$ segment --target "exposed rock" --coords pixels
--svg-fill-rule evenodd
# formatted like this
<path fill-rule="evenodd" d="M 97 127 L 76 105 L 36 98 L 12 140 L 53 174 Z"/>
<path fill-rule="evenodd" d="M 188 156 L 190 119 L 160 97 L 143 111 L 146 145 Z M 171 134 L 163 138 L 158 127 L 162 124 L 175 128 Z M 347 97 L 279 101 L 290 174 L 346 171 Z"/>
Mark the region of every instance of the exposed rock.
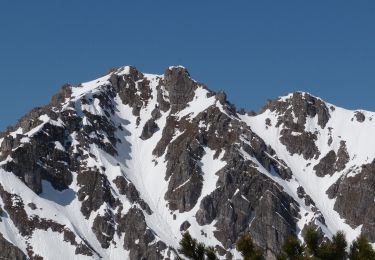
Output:
<path fill-rule="evenodd" d="M 6 152 L 11 151 L 13 147 L 14 139 L 13 137 L 9 135 L 9 136 L 4 137 L 3 141 L 2 141 L 0 149 L 4 152 Z"/>
<path fill-rule="evenodd" d="M 176 130 L 175 129 L 178 124 L 175 117 L 173 116 L 169 116 L 167 119 L 166 124 L 163 130 L 161 139 L 159 141 L 153 151 L 153 155 L 157 156 L 158 157 L 162 156 L 165 152 L 168 145 L 171 141 Z"/>
<path fill-rule="evenodd" d="M 373 205 L 375 194 L 374 182 L 375 184 L 375 175 L 373 174 L 375 171 L 375 160 L 374 162 L 362 166 L 361 172 L 352 177 L 348 177 L 341 180 L 332 187 L 331 192 L 336 195 L 336 202 L 334 208 L 339 213 L 342 218 L 345 218 L 348 224 L 355 228 L 362 224 L 362 233 L 368 237 L 371 242 L 375 242 L 375 225 L 373 220 L 375 219 L 375 208 L 368 205 Z"/>
<path fill-rule="evenodd" d="M 203 148 L 195 138 L 195 131 L 198 129 L 191 128 L 187 128 L 185 132 L 178 137 L 174 142 L 169 144 L 168 150 L 165 158 L 168 159 L 166 175 L 166 179 L 169 179 L 168 190 L 165 195 L 165 199 L 169 201 L 169 208 L 172 210 L 178 210 L 182 212 L 191 210 L 195 205 L 201 193 L 202 185 L 201 167 L 196 163 L 203 155 Z"/>
<path fill-rule="evenodd" d="M 313 168 L 315 171 L 317 176 L 322 177 L 323 177 L 327 174 L 332 175 L 335 171 L 335 165 L 337 158 L 336 159 L 336 154 L 332 149 L 331 151 L 327 153 L 327 155 L 323 157 L 317 165 Z"/>
<path fill-rule="evenodd" d="M 365 116 L 362 112 L 358 111 L 356 111 L 354 117 L 355 115 L 356 120 L 361 123 L 365 121 L 366 117 Z"/>
<path fill-rule="evenodd" d="M 143 213 L 137 208 L 134 207 L 129 210 L 129 212 L 120 219 L 117 231 L 119 233 L 125 233 L 124 242 L 124 247 L 126 250 L 130 250 L 129 255 L 129 259 L 133 260 L 144 259 L 163 259 L 163 256 L 159 253 L 167 248 L 163 242 L 159 241 L 155 243 L 155 236 L 153 232 L 147 227 Z"/>
<path fill-rule="evenodd" d="M 85 171 L 78 174 L 77 179 L 77 184 L 81 187 L 77 194 L 78 199 L 82 202 L 81 211 L 83 215 L 88 219 L 92 211 L 98 210 L 103 203 L 107 203 L 111 206 L 116 202 L 111 192 L 108 181 L 106 175 L 102 174 L 97 171 Z"/>
<path fill-rule="evenodd" d="M 145 123 L 141 136 L 139 137 L 143 140 L 146 140 L 150 138 L 155 132 L 159 130 L 158 126 L 155 122 L 154 119 L 150 119 Z"/>
<path fill-rule="evenodd" d="M 349 156 L 346 147 L 345 141 L 341 141 L 340 143 L 340 147 L 338 151 L 337 156 L 336 155 L 335 151 L 332 150 L 325 155 L 320 161 L 317 165 L 315 165 L 313 169 L 315 170 L 317 176 L 322 177 L 323 177 L 327 174 L 332 175 L 336 172 L 339 172 L 345 169 L 346 164 L 349 162 Z"/>
<path fill-rule="evenodd" d="M 151 113 L 152 119 L 155 120 L 159 119 L 161 116 L 160 107 L 158 106 L 156 106 Z"/>
<path fill-rule="evenodd" d="M 285 243 L 286 239 L 294 233 L 296 228 L 295 221 L 295 215 L 291 215 L 292 210 L 290 211 L 290 205 L 286 205 L 282 198 L 276 196 L 271 191 L 266 191 L 255 209 L 253 217 L 254 218 L 250 227 L 250 231 L 254 240 L 257 241 L 257 244 L 266 249 L 266 258 L 269 259 L 276 258 L 276 256 L 280 254 L 279 245 Z M 274 214 L 276 212 L 279 214 Z"/>
<path fill-rule="evenodd" d="M 219 174 L 218 188 L 212 193 L 203 199 L 196 215 L 197 222 L 201 225 L 211 224 L 213 220 L 217 221 L 215 225 L 218 229 L 214 233 L 216 238 L 227 248 L 233 247 L 237 239 L 242 233 L 247 231 L 247 228 L 251 222 L 250 230 L 255 242 L 264 248 L 269 248 L 275 256 L 279 251 L 279 245 L 291 234 L 295 231 L 295 218 L 297 215 L 297 206 L 294 201 L 282 192 L 280 188 L 258 172 L 252 165 L 234 156 L 226 167 L 221 170 Z M 275 223 L 279 223 L 277 229 L 273 228 Z M 278 211 L 278 215 L 273 213 Z"/>
<path fill-rule="evenodd" d="M 191 225 L 188 221 L 185 221 L 181 224 L 180 229 L 181 232 L 184 231 L 188 230 Z"/>
<path fill-rule="evenodd" d="M 28 206 L 33 210 L 35 210 L 37 208 L 35 204 L 33 203 L 28 203 Z"/>
<path fill-rule="evenodd" d="M 25 206 L 23 202 L 22 198 L 15 194 L 12 194 L 6 191 L 0 183 L 0 196 L 5 205 L 4 208 L 12 221 L 22 236 L 27 238 L 32 236 L 35 229 L 46 230 L 44 231 L 50 230 L 64 235 L 64 240 L 75 246 L 80 248 L 79 252 L 80 252 L 86 255 L 92 256 L 93 254 L 87 245 L 83 244 L 79 244 L 76 242 L 74 233 L 63 225 L 49 219 L 39 218 L 39 216 L 34 215 L 29 217 L 24 207 Z M 36 255 L 35 256 L 31 246 L 29 245 L 27 249 L 29 257 L 33 259 L 44 259 L 40 256 Z M 0 238 L 0 244 L 2 243 Z"/>
<path fill-rule="evenodd" d="M 144 82 L 145 84 L 140 83 L 140 80 L 144 78 L 143 74 L 134 67 L 129 67 L 129 73 L 121 76 L 114 74 L 111 75 L 110 80 L 112 86 L 121 99 L 124 105 L 130 105 L 133 109 L 132 111 L 134 116 L 139 116 L 139 112 L 141 108 L 144 104 L 142 101 L 143 97 L 142 95 L 146 93 L 150 94 L 150 90 L 148 86 L 148 83 Z M 140 96 L 138 92 L 139 88 L 142 92 Z"/>
<path fill-rule="evenodd" d="M 103 248 L 108 248 L 112 240 L 115 233 L 114 221 L 110 213 L 106 212 L 103 216 L 99 215 L 98 214 L 94 220 L 93 224 L 92 229 L 98 240 Z"/>
<path fill-rule="evenodd" d="M 347 163 L 348 163 L 350 158 L 346 147 L 346 142 L 341 140 L 340 145 L 337 155 L 336 167 L 336 171 L 340 172 L 341 171 L 345 169 Z"/>
<path fill-rule="evenodd" d="M 227 100 L 227 97 L 225 92 L 223 91 L 219 91 L 216 95 L 217 101 L 218 99 L 221 104 L 225 104 Z"/>
<path fill-rule="evenodd" d="M 270 118 L 266 118 L 265 123 L 266 125 L 270 127 L 271 126 L 272 126 Z"/>
<path fill-rule="evenodd" d="M 161 85 L 157 86 L 157 101 L 159 105 L 161 111 L 162 110 L 163 112 L 167 112 L 170 108 L 170 103 L 165 100 L 164 97 L 163 92 L 160 86 Z"/>
<path fill-rule="evenodd" d="M 288 129 L 284 129 L 281 131 L 281 135 L 280 139 L 281 143 L 285 145 L 287 149 L 292 155 L 294 154 L 303 155 L 304 159 L 308 160 L 313 158 L 317 159 L 321 153 L 315 143 L 318 137 L 314 134 L 309 132 L 296 133 L 296 134 L 292 131 Z"/>
<path fill-rule="evenodd" d="M 190 75 L 186 69 L 182 67 L 171 67 L 165 71 L 164 78 L 164 84 L 169 94 L 169 98 L 171 106 L 172 113 L 176 112 L 186 107 L 187 103 L 191 101 L 195 95 L 194 92 L 197 87 L 197 83 L 191 79 Z"/>
<path fill-rule="evenodd" d="M 306 122 L 307 117 L 312 118 L 316 116 L 318 117 L 318 125 L 324 129 L 330 117 L 329 109 L 328 108 L 323 101 L 307 93 L 295 92 L 289 97 L 285 100 L 274 100 L 269 101 L 262 109 L 262 111 L 269 109 L 272 111 L 277 111 L 280 115 L 278 124 L 279 126 L 282 122 L 286 127 L 296 131 L 297 125 L 300 130 L 303 130 Z M 297 118 L 297 123 L 295 123 L 294 118 Z"/>
<path fill-rule="evenodd" d="M 0 259 L 4 259 L 21 260 L 26 260 L 27 258 L 25 254 L 18 248 L 5 239 L 1 233 L 0 234 Z"/>
<path fill-rule="evenodd" d="M 297 194 L 299 198 L 303 198 L 305 195 L 306 194 L 304 188 L 301 186 L 300 185 L 297 189 Z"/>
<path fill-rule="evenodd" d="M 71 97 L 72 91 L 72 86 L 69 84 L 65 84 L 61 89 L 59 93 L 52 97 L 51 102 L 51 106 L 58 107 L 59 107 L 64 103 L 67 98 Z"/>
<path fill-rule="evenodd" d="M 114 180 L 113 181 L 117 187 L 121 195 L 126 195 L 126 196 L 130 203 L 138 203 L 142 209 L 146 211 L 147 214 L 151 215 L 153 213 L 152 212 L 149 206 L 144 200 L 140 198 L 140 194 L 136 188 L 131 182 L 127 180 L 122 176 L 119 176 Z"/>
<path fill-rule="evenodd" d="M 5 170 L 12 172 L 24 181 L 26 185 L 38 194 L 42 192 L 41 179 L 49 180 L 55 189 L 62 190 L 66 189 L 72 183 L 72 175 L 67 163 L 71 161 L 68 156 L 63 152 L 55 150 L 53 145 L 50 145 L 56 141 L 62 141 L 66 138 L 64 129 L 58 126 L 46 123 L 30 142 L 20 145 L 12 150 L 10 156 L 14 159 L 3 166 Z"/>
<path fill-rule="evenodd" d="M 329 199 L 334 199 L 336 197 L 339 190 L 340 185 L 342 180 L 344 179 L 342 177 L 338 179 L 334 184 L 330 186 L 326 193 L 328 195 Z"/>

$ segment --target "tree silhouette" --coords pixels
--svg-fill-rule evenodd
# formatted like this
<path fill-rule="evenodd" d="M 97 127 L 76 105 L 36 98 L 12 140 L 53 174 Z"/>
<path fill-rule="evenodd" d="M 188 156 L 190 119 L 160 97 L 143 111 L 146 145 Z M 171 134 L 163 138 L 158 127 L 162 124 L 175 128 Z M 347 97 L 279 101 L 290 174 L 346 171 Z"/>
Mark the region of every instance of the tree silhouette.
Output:
<path fill-rule="evenodd" d="M 352 243 L 352 244 L 350 248 L 349 259 L 354 260 L 365 260 L 363 259 L 370 260 L 375 260 L 375 253 L 372 247 L 365 236 L 361 235 Z"/>
<path fill-rule="evenodd" d="M 303 259 L 303 254 L 304 250 L 303 247 L 297 237 L 293 236 L 292 236 L 287 239 L 282 247 L 282 252 L 280 256 L 277 258 L 280 260 L 298 260 Z"/>
<path fill-rule="evenodd" d="M 179 246 L 178 252 L 183 255 L 189 259 L 196 260 L 205 260 L 203 259 L 212 260 L 216 260 L 217 258 L 215 253 L 215 249 L 212 247 L 206 247 L 203 243 L 199 243 L 196 239 L 193 239 L 189 233 L 190 232 L 185 232 L 182 238 L 179 243 L 180 247 Z"/>
<path fill-rule="evenodd" d="M 258 249 L 254 244 L 251 237 L 250 233 L 247 233 L 240 237 L 240 238 L 237 243 L 237 249 L 241 254 L 242 255 L 244 260 L 260 260 L 264 259 L 261 250 Z"/>
<path fill-rule="evenodd" d="M 313 226 L 309 226 L 306 230 L 305 232 L 304 239 L 306 245 L 307 251 L 306 253 L 313 256 L 317 256 L 319 245 L 321 244 L 322 240 L 322 236 Z"/>

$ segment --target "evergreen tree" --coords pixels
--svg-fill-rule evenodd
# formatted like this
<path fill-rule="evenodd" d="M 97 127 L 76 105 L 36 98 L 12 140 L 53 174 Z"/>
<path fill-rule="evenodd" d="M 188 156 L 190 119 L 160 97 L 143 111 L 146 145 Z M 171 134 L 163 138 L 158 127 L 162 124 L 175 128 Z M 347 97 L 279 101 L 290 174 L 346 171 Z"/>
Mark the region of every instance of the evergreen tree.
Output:
<path fill-rule="evenodd" d="M 178 248 L 179 253 L 184 255 L 185 256 L 190 259 L 198 260 L 196 253 L 197 243 L 197 241 L 191 237 L 190 233 L 189 232 L 185 232 L 180 242 L 179 241 L 180 246 L 179 250 Z"/>
<path fill-rule="evenodd" d="M 277 258 L 280 260 L 298 260 L 303 258 L 303 254 L 304 250 L 297 237 L 293 236 L 292 236 L 287 239 L 282 247 L 282 252 L 280 256 Z"/>
<path fill-rule="evenodd" d="M 334 253 L 334 259 L 337 260 L 342 260 L 346 258 L 346 251 L 348 244 L 346 240 L 345 235 L 342 231 L 339 231 L 333 236 L 332 241 L 332 249 Z"/>
<path fill-rule="evenodd" d="M 215 248 L 213 247 L 208 247 L 204 250 L 206 250 L 206 259 L 209 260 L 216 260 L 218 259 L 215 252 Z"/>
<path fill-rule="evenodd" d="M 217 258 L 215 253 L 215 249 L 212 247 L 207 247 L 202 243 L 198 243 L 196 239 L 193 239 L 189 233 L 190 232 L 185 232 L 180 242 L 179 241 L 180 246 L 178 250 L 179 253 L 183 255 L 189 259 L 196 260 L 205 260 L 203 259 L 212 260 L 216 260 Z"/>
<path fill-rule="evenodd" d="M 321 259 L 328 260 L 345 260 L 346 258 L 346 254 L 347 242 L 345 238 L 345 234 L 343 232 L 339 231 L 332 238 L 332 240 L 329 240 L 322 242 L 317 251 L 317 257 Z"/>
<path fill-rule="evenodd" d="M 319 245 L 320 245 L 322 240 L 322 236 L 313 226 L 309 226 L 306 230 L 304 237 L 304 239 L 307 249 L 308 252 L 307 253 L 312 256 L 316 256 L 318 255 L 318 251 Z"/>
<path fill-rule="evenodd" d="M 193 259 L 200 260 L 204 260 L 205 252 L 205 245 L 202 243 L 198 243 L 196 248 L 195 253 L 196 257 Z"/>
<path fill-rule="evenodd" d="M 260 260 L 264 259 L 264 258 L 261 251 L 255 246 L 249 233 L 247 233 L 240 237 L 240 238 L 237 243 L 237 249 L 241 254 L 242 255 L 244 260 Z"/>
<path fill-rule="evenodd" d="M 375 260 L 375 253 L 372 247 L 364 235 L 360 235 L 352 244 L 350 248 L 349 259 L 352 260 Z"/>

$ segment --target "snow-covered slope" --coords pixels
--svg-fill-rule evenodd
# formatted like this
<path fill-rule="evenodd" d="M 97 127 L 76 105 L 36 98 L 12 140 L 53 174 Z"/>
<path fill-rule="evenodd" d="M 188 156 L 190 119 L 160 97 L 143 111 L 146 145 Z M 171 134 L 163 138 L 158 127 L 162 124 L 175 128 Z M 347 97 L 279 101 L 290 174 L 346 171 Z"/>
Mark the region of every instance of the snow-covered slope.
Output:
<path fill-rule="evenodd" d="M 98 79 L 76 86 L 65 85 L 46 107 L 34 109 L 6 132 L 0 135 L 0 220 L 0 244 L 4 245 L 0 256 L 17 259 L 174 259 L 181 234 L 187 230 L 201 242 L 216 247 L 221 258 L 239 256 L 234 244 L 242 233 L 250 230 L 256 243 L 266 250 L 268 258 L 274 258 L 284 240 L 293 233 L 300 236 L 306 225 L 315 224 L 329 237 L 338 230 L 344 230 L 351 240 L 363 231 L 375 243 L 374 230 L 371 220 L 375 215 L 372 204 L 375 195 L 371 188 L 374 183 L 372 175 L 375 138 L 371 136 L 374 113 L 362 111 L 350 111 L 336 107 L 306 93 L 294 93 L 267 104 L 263 112 L 255 116 L 237 112 L 234 106 L 227 101 L 224 93 L 215 93 L 192 79 L 186 69 L 180 66 L 168 68 L 164 75 L 143 74 L 133 67 L 128 66 L 117 69 Z M 351 206 L 359 204 L 360 211 L 355 211 Z M 354 186 L 360 188 L 354 192 L 349 188 Z"/>
<path fill-rule="evenodd" d="M 353 177 L 360 173 L 363 165 L 372 163 L 375 157 L 375 151 L 373 148 L 375 144 L 375 137 L 371 134 L 375 128 L 374 113 L 365 111 L 352 111 L 344 109 L 322 101 L 329 111 L 329 119 L 324 127 L 318 125 L 318 116 L 313 117 L 307 116 L 303 132 L 314 134 L 316 138 L 314 142 L 319 151 L 319 155 L 308 159 L 304 158 L 303 154 L 293 153 L 288 150 L 288 146 L 293 144 L 284 145 L 280 140 L 282 128 L 289 128 L 282 123 L 278 126 L 276 126 L 281 116 L 277 110 L 267 109 L 262 113 L 256 116 L 250 116 L 244 115 L 240 118 L 245 121 L 265 142 L 273 147 L 276 153 L 291 169 L 293 173 L 293 179 L 284 183 L 295 193 L 298 186 L 303 187 L 305 191 L 312 199 L 324 217 L 326 226 L 319 224 L 326 231 L 327 235 L 331 235 L 340 230 L 345 232 L 349 240 L 356 238 L 361 232 L 362 225 L 354 226 L 350 227 L 335 209 L 336 198 L 329 198 L 328 190 L 333 185 L 341 178 Z M 316 166 L 329 152 L 333 151 L 338 154 L 342 143 L 344 141 L 348 158 L 346 164 L 337 171 L 333 164 L 327 165 L 332 171 L 332 175 L 328 174 L 321 176 L 316 175 Z M 281 102 L 290 103 L 296 95 L 291 94 L 280 99 Z M 301 93 L 302 101 L 308 96 L 320 101 L 320 99 L 307 93 Z M 306 218 L 299 222 L 300 229 L 312 219 Z M 296 131 L 291 133 L 293 135 L 302 135 L 301 132 Z M 300 145 L 307 145 L 307 143 L 302 141 Z M 357 118 L 363 116 L 363 121 Z M 294 114 L 295 122 L 298 122 Z M 312 216 L 311 211 L 308 216 Z M 269 121 L 268 125 L 265 120 Z M 375 205 L 367 205 L 372 207 Z"/>

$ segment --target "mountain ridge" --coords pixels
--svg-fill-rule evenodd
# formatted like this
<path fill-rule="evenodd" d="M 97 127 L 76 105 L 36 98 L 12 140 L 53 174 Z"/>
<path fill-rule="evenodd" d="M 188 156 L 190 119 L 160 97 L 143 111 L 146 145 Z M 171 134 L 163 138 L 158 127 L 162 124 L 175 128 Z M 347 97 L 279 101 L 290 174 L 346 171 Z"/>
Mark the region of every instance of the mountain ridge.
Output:
<path fill-rule="evenodd" d="M 350 111 L 334 106 L 305 92 L 295 92 L 267 103 L 257 115 L 238 110 L 227 100 L 224 92 L 215 93 L 202 84 L 192 79 L 187 69 L 181 66 L 170 66 L 163 75 L 144 74 L 131 66 L 124 66 L 104 76 L 76 87 L 66 84 L 47 106 L 34 109 L 6 132 L 0 134 L 1 198 L 0 206 L 10 218 L 2 218 L 0 233 L 7 248 L 13 248 L 12 254 L 18 255 L 20 249 L 29 259 L 53 259 L 52 249 L 65 248 L 60 254 L 72 259 L 117 259 L 123 257 L 133 259 L 173 259 L 182 230 L 188 230 L 199 240 L 216 247 L 222 258 L 238 257 L 234 245 L 240 234 L 249 230 L 256 243 L 265 250 L 268 258 L 273 260 L 279 252 L 281 245 L 290 234 L 297 234 L 301 239 L 303 228 L 312 223 L 328 237 L 341 228 L 352 239 L 362 231 L 374 243 L 372 217 L 375 213 L 368 205 L 375 194 L 371 189 L 374 152 L 362 148 L 374 143 L 374 139 L 365 140 L 353 138 L 353 133 L 344 129 L 353 129 L 364 135 L 371 130 L 374 113 L 362 110 Z M 50 245 L 51 249 L 41 248 L 41 241 L 35 241 L 38 232 L 55 239 Z M 351 207 L 358 204 L 361 216 Z M 353 198 L 352 185 L 359 189 Z M 39 205 L 55 214 L 46 213 Z M 12 237 L 12 232 L 21 238 Z"/>

